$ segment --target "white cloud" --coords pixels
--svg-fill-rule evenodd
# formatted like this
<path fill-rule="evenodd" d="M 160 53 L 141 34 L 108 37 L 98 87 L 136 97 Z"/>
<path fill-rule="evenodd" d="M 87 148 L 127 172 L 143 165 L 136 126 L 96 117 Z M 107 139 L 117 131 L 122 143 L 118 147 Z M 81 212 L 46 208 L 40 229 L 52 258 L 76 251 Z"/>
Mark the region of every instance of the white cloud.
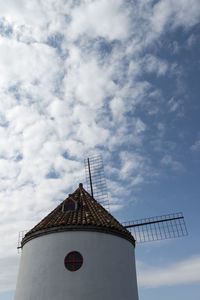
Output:
<path fill-rule="evenodd" d="M 4 28 L 0 34 L 0 173 L 1 183 L 0 196 L 2 200 L 0 205 L 1 217 L 1 257 L 6 259 L 1 266 L 1 289 L 9 289 L 14 286 L 16 275 L 16 268 L 12 262 L 16 259 L 16 232 L 32 227 L 38 221 L 84 179 L 84 169 L 82 163 L 85 154 L 104 149 L 105 156 L 111 151 L 120 157 L 121 169 L 114 174 L 119 180 L 123 180 L 124 184 L 119 190 L 111 180 L 110 186 L 115 190 L 111 195 L 113 209 L 120 209 L 125 203 L 119 201 L 120 195 L 124 195 L 127 187 L 139 185 L 153 174 L 150 160 L 141 148 L 144 137 L 149 131 L 149 126 L 142 117 L 137 115 L 137 110 L 148 110 L 149 116 L 156 115 L 159 111 L 161 92 L 148 81 L 141 78 L 141 74 L 153 73 L 163 77 L 171 67 L 169 63 L 161 58 L 155 53 L 149 54 L 149 48 L 158 40 L 160 35 L 179 26 L 189 28 L 197 22 L 199 14 L 198 1 L 192 0 L 191 5 L 185 1 L 159 1 L 154 7 L 152 1 L 126 2 L 121 0 L 75 1 L 53 0 L 43 1 L 7 0 L 0 3 L 0 22 Z M 176 169 L 181 168 L 180 164 L 167 155 L 162 159 L 162 163 Z M 164 125 L 158 125 L 158 129 L 163 132 Z M 170 106 L 173 112 L 179 107 Z M 7 210 L 8 202 L 11 209 Z"/>
<path fill-rule="evenodd" d="M 159 136 L 162 137 L 164 136 L 166 129 L 164 124 L 162 123 L 158 123 L 157 127 L 159 132 Z"/>
<path fill-rule="evenodd" d="M 196 140 L 194 144 L 190 147 L 191 149 L 191 150 L 195 151 L 199 151 L 200 149 L 200 140 Z"/>
<path fill-rule="evenodd" d="M 167 62 L 163 60 L 158 58 L 158 57 L 151 55 L 149 55 L 149 54 L 145 56 L 143 63 L 143 67 L 145 70 L 145 71 L 150 73 L 154 72 L 158 75 L 157 76 L 165 75 L 168 69 L 168 64 Z"/>
<path fill-rule="evenodd" d="M 0 290 L 2 291 L 6 291 L 13 290 L 15 287 L 16 275 L 15 275 L 18 269 L 19 260 L 17 259 L 16 261 L 16 257 L 6 257 L 8 258 L 3 257 L 3 259 L 0 259 L 0 266 L 1 270 L 4 270 L 4 272 L 1 272 L 0 277 Z M 9 264 L 9 269 L 8 267 Z"/>
<path fill-rule="evenodd" d="M 164 0 L 157 2 L 154 6 L 152 16 L 152 23 L 153 29 L 157 34 L 161 34 L 165 30 L 167 25 L 174 29 L 179 26 L 184 26 L 182 27 L 188 28 L 198 23 L 199 22 L 200 10 L 199 4 L 197 0 L 193 0 L 189 2 L 187 0 L 183 0 L 177 1 L 173 0 L 167 1 L 169 0 Z"/>
<path fill-rule="evenodd" d="M 80 101 L 88 105 L 89 107 L 97 109 L 102 107 L 105 96 L 109 96 L 113 94 L 115 86 L 110 77 L 108 72 L 104 69 L 98 66 L 97 62 L 94 60 L 90 60 L 85 63 L 83 61 L 80 66 L 75 69 L 71 69 L 71 72 L 66 75 L 65 81 L 66 89 L 68 90 L 71 89 L 71 93 L 75 91 L 75 97 Z M 70 62 L 70 68 L 72 65 Z M 67 96 L 69 92 L 67 91 Z"/>
<path fill-rule="evenodd" d="M 119 98 L 113 98 L 111 102 L 110 103 L 111 112 L 112 112 L 113 119 L 120 122 L 123 121 L 124 115 L 124 114 L 126 111 L 126 106 L 124 102 L 121 98 L 117 97 Z"/>
<path fill-rule="evenodd" d="M 161 164 L 165 165 L 171 168 L 176 171 L 178 171 L 179 169 L 179 171 L 184 169 L 183 165 L 178 161 L 174 160 L 171 155 L 166 154 L 166 156 L 165 154 L 161 160 Z"/>
<path fill-rule="evenodd" d="M 82 124 L 78 130 L 77 135 L 77 137 L 89 147 L 93 148 L 99 144 L 101 145 L 107 143 L 107 140 L 109 135 L 109 131 L 96 125 L 95 123 L 94 123 L 89 126 L 85 124 Z"/>
<path fill-rule="evenodd" d="M 13 40 L 8 39 L 0 36 L 0 72 L 5 76 L 1 76 L 0 81 L 0 85 L 4 87 L 8 87 L 13 86 L 21 82 L 25 83 L 24 84 L 24 88 L 26 89 L 26 84 L 33 84 L 37 81 L 42 83 L 43 85 L 52 84 L 52 87 L 54 87 L 55 76 L 59 66 L 59 59 L 56 55 L 56 51 L 53 48 L 43 44 L 37 44 L 29 45 Z M 49 66 L 51 65 L 55 66 L 52 68 Z M 50 65 L 46 63 L 48 61 Z"/>
<path fill-rule="evenodd" d="M 179 110 L 179 109 L 181 105 L 181 101 L 179 100 L 174 99 L 174 97 L 172 97 L 168 102 L 169 107 L 171 112 L 175 112 L 175 111 Z"/>
<path fill-rule="evenodd" d="M 199 39 L 199 37 L 192 33 L 187 40 L 187 45 L 190 49 Z"/>
<path fill-rule="evenodd" d="M 122 151 L 120 154 L 121 162 L 120 178 L 123 180 L 125 179 L 128 180 L 129 184 L 134 185 L 132 186 L 142 183 L 149 175 L 149 169 L 150 167 L 148 158 L 138 154 L 125 152 Z M 153 176 L 153 173 L 150 175 Z"/>
<path fill-rule="evenodd" d="M 129 28 L 128 27 L 128 15 L 123 5 L 123 1 L 119 0 L 112 0 L 108 1 L 104 0 L 98 1 L 83 1 L 82 4 L 74 9 L 71 16 L 72 20 L 68 30 L 68 34 L 70 39 L 75 40 L 81 36 L 85 34 L 90 37 L 96 37 L 100 36 L 106 38 L 110 40 L 119 39 L 125 39 L 128 35 Z"/>
<path fill-rule="evenodd" d="M 139 287 L 150 288 L 156 288 L 162 286 L 173 286 L 183 284 L 200 283 L 200 256 L 195 256 L 197 257 L 192 257 L 186 260 L 170 265 L 161 267 L 143 266 L 138 263 L 138 281 Z"/>
<path fill-rule="evenodd" d="M 136 122 L 136 133 L 138 134 L 145 131 L 146 129 L 146 125 L 143 123 L 145 122 L 143 122 L 139 119 L 137 119 Z"/>

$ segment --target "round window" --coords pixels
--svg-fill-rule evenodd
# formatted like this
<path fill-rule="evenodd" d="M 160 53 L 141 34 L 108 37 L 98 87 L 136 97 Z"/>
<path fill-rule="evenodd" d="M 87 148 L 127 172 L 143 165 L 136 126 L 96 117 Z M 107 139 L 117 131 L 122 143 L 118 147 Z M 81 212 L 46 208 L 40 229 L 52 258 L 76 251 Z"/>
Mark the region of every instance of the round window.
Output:
<path fill-rule="evenodd" d="M 65 267 L 70 271 L 76 271 L 81 268 L 81 267 L 83 263 L 83 259 L 82 255 L 78 252 L 77 251 L 73 251 L 66 255 L 64 262 Z"/>

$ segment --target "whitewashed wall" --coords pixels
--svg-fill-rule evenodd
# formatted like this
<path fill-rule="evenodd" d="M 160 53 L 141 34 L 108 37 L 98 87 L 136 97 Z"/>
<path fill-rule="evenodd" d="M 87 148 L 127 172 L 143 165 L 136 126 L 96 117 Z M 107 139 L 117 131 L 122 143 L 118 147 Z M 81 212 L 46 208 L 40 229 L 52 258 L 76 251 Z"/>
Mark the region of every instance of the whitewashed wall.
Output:
<path fill-rule="evenodd" d="M 135 265 L 134 248 L 130 242 L 124 239 L 114 235 L 97 232 L 69 231 L 49 234 L 34 239 L 25 244 L 23 248 L 15 297 L 15 300 L 138 300 Z M 84 261 L 82 266 L 78 271 L 72 272 L 68 271 L 64 265 L 64 258 L 70 251 L 77 251 L 82 254 Z"/>

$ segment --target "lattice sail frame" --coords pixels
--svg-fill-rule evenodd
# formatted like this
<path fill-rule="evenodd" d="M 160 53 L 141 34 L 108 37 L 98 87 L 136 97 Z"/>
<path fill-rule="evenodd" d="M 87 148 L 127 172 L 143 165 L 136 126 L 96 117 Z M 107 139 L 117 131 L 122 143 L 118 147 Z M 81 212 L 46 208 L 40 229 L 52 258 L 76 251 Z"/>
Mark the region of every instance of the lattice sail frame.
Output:
<path fill-rule="evenodd" d="M 188 234 L 184 219 L 182 212 L 174 213 L 165 215 L 152 217 L 148 218 L 125 222 L 121 224 L 130 231 L 136 240 L 137 243 L 151 242 L 152 241 L 162 240 L 187 236 Z"/>
<path fill-rule="evenodd" d="M 20 253 L 22 248 L 22 244 L 21 243 L 25 235 L 28 231 L 29 230 L 22 230 L 24 231 L 20 231 L 18 234 L 18 240 L 17 247 L 18 253 Z"/>
<path fill-rule="evenodd" d="M 86 179 L 87 189 L 91 194 L 94 198 L 96 200 L 109 211 L 110 209 L 109 201 L 108 197 L 107 186 L 104 171 L 104 167 L 103 160 L 101 155 L 95 155 L 84 159 L 85 171 Z"/>

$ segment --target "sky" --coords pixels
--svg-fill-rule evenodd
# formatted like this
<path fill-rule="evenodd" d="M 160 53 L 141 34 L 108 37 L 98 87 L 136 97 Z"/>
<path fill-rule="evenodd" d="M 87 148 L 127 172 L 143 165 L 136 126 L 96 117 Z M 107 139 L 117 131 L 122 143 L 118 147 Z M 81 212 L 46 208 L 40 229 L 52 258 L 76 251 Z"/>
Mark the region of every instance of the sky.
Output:
<path fill-rule="evenodd" d="M 200 243 L 199 234 L 200 222 L 199 217 L 200 205 L 199 201 L 200 187 L 200 106 L 199 101 L 200 87 L 199 83 L 200 73 L 200 0 L 81 0 L 30 0 L 0 0 L 0 190 L 0 236 L 1 240 L 0 255 L 0 300 L 13 300 L 20 257 L 16 250 L 19 231 L 31 229 L 48 213 L 77 188 L 80 181 L 85 185 L 84 158 L 96 154 L 101 154 L 103 158 L 112 214 L 120 221 L 125 221 L 182 211 L 185 217 L 189 235 L 183 238 L 136 245 L 136 256 L 139 296 L 140 300 L 198 300 L 200 292 Z"/>

